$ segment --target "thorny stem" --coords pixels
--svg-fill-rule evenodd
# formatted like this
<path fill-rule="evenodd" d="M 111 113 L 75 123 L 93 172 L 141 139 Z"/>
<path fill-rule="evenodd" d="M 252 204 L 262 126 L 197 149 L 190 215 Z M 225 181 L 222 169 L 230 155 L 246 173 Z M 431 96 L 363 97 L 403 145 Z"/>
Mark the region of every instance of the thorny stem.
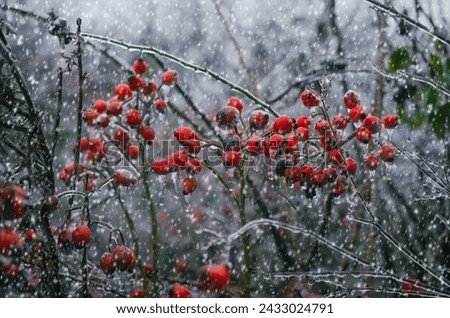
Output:
<path fill-rule="evenodd" d="M 159 297 L 160 280 L 159 277 L 159 250 L 158 227 L 158 223 L 156 210 L 153 202 L 150 188 L 149 179 L 149 167 L 148 162 L 146 159 L 146 145 L 140 142 L 140 152 L 141 160 L 143 165 L 142 178 L 143 181 L 145 194 L 148 205 L 150 215 L 152 234 L 153 263 L 156 272 L 152 275 L 152 279 L 153 287 L 152 297 L 157 298 Z"/>
<path fill-rule="evenodd" d="M 438 33 L 431 30 L 421 23 L 412 19 L 406 15 L 399 12 L 392 6 L 387 6 L 373 0 L 363 0 L 367 3 L 371 4 L 372 8 L 381 12 L 386 13 L 390 15 L 395 18 L 399 18 L 411 25 L 419 29 L 427 34 L 431 36 L 435 39 L 449 46 L 450 46 L 450 41 L 442 35 Z"/>
<path fill-rule="evenodd" d="M 81 37 L 94 40 L 124 48 L 130 51 L 135 51 L 158 55 L 167 59 L 184 67 L 192 70 L 196 72 L 202 73 L 226 85 L 231 89 L 240 93 L 267 111 L 271 112 L 275 117 L 279 117 L 279 113 L 275 110 L 267 103 L 259 98 L 249 91 L 234 83 L 217 73 L 203 66 L 200 66 L 182 59 L 167 52 L 150 46 L 137 45 L 107 37 L 86 33 L 80 33 Z"/>
<path fill-rule="evenodd" d="M 56 110 L 55 121 L 53 131 L 53 137 L 52 152 L 52 157 L 54 157 L 57 142 L 60 128 L 59 129 L 60 123 L 60 118 L 62 106 L 63 102 L 62 102 L 63 80 L 63 70 L 59 67 L 57 71 L 58 76 L 57 95 L 57 106 Z"/>
<path fill-rule="evenodd" d="M 251 267 L 250 244 L 250 235 L 248 232 L 243 234 L 243 250 L 244 254 L 245 276 L 245 282 L 243 294 L 243 297 L 251 297 Z M 247 223 L 247 219 L 245 209 L 245 203 L 247 194 L 246 191 L 246 177 L 248 173 L 248 162 L 246 159 L 244 166 L 240 167 L 240 184 L 239 207 L 240 225 L 244 227 Z"/>
<path fill-rule="evenodd" d="M 81 146 L 82 122 L 83 98 L 83 87 L 84 83 L 83 64 L 82 57 L 83 53 L 81 31 L 81 25 L 82 21 L 80 17 L 77 20 L 77 52 L 76 50 L 78 73 L 78 98 L 77 121 L 76 139 L 75 150 L 74 167 L 73 178 L 71 186 L 71 190 L 75 190 L 77 182 L 80 158 Z M 66 226 L 70 223 L 71 219 L 71 208 L 73 204 L 74 197 L 69 197 L 68 208 L 66 215 L 65 224 Z"/>

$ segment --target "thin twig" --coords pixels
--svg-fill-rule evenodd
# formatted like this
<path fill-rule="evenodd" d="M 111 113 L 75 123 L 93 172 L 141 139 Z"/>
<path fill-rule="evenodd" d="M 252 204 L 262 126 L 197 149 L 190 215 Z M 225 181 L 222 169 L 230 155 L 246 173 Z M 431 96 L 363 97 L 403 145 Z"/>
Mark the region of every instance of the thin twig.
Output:
<path fill-rule="evenodd" d="M 61 68 L 58 68 L 57 72 L 58 74 L 57 98 L 57 104 L 55 120 L 53 131 L 52 155 L 52 157 L 54 157 L 56 145 L 57 144 L 60 127 L 60 118 L 62 106 L 63 102 L 62 102 L 63 80 L 63 72 Z"/>
<path fill-rule="evenodd" d="M 257 97 L 251 92 L 232 82 L 221 75 L 203 66 L 200 66 L 173 55 L 163 50 L 150 46 L 137 45 L 107 37 L 86 33 L 81 33 L 81 37 L 94 40 L 124 48 L 130 51 L 135 51 L 158 55 L 191 70 L 204 74 L 226 85 L 231 89 L 240 93 L 267 111 L 268 111 L 278 118 L 279 113 L 275 110 L 267 103 Z"/>
<path fill-rule="evenodd" d="M 390 15 L 395 18 L 399 18 L 411 25 L 417 28 L 439 41 L 446 45 L 450 46 L 450 40 L 449 40 L 439 33 L 431 30 L 427 27 L 421 23 L 411 18 L 406 15 L 399 12 L 392 6 L 384 5 L 376 1 L 372 0 L 364 0 L 365 2 L 370 4 L 372 8 L 376 10 Z"/>

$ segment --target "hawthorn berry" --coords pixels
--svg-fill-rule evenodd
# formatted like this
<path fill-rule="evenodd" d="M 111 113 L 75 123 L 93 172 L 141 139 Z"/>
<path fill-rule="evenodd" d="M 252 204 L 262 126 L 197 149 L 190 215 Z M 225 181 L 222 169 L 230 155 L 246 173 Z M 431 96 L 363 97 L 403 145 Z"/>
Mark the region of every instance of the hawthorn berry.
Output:
<path fill-rule="evenodd" d="M 200 272 L 199 283 L 200 288 L 209 292 L 217 293 L 224 292 L 229 286 L 230 282 L 231 274 L 230 270 L 226 264 L 220 263 L 222 264 L 207 265 L 202 268 Z"/>
<path fill-rule="evenodd" d="M 169 86 L 173 86 L 177 84 L 178 82 L 178 76 L 176 71 L 172 70 L 168 70 L 164 72 L 162 76 L 162 84 Z"/>
<path fill-rule="evenodd" d="M 338 130 L 343 130 L 346 128 L 347 124 L 347 118 L 344 116 L 342 115 L 338 115 L 334 117 L 332 121 L 333 127 Z"/>
<path fill-rule="evenodd" d="M 378 133 L 381 129 L 382 122 L 381 121 L 377 116 L 369 116 L 365 118 L 362 125 L 368 129 L 369 129 L 372 134 L 374 134 Z"/>
<path fill-rule="evenodd" d="M 133 68 L 135 73 L 140 75 L 146 72 L 147 70 L 147 65 L 142 58 L 138 58 L 133 64 Z"/>
<path fill-rule="evenodd" d="M 359 94 L 352 90 L 348 90 L 344 95 L 344 96 L 343 100 L 345 105 L 348 109 L 352 109 L 360 105 L 360 99 Z"/>
<path fill-rule="evenodd" d="M 324 185 L 326 180 L 326 173 L 322 170 L 316 170 L 313 174 L 311 179 L 312 179 L 313 184 L 318 186 L 320 187 Z"/>
<path fill-rule="evenodd" d="M 300 142 L 306 142 L 309 138 L 309 129 L 303 126 L 299 126 L 295 131 L 295 133 L 297 137 Z"/>
<path fill-rule="evenodd" d="M 186 273 L 188 270 L 187 264 L 186 260 L 182 259 L 178 259 L 176 263 L 176 272 L 181 273 Z"/>
<path fill-rule="evenodd" d="M 147 87 L 144 79 L 138 75 L 130 75 L 132 76 L 128 77 L 128 85 L 132 91 L 143 90 Z"/>
<path fill-rule="evenodd" d="M 402 285 L 402 290 L 407 291 L 412 291 L 417 292 L 423 290 L 418 286 L 415 284 L 420 283 L 420 280 L 411 275 L 407 278 L 408 282 L 403 282 Z"/>
<path fill-rule="evenodd" d="M 14 251 L 22 246 L 23 242 L 21 237 L 15 230 L 8 228 L 3 228 L 5 229 L 0 229 L 0 255 L 9 255 Z"/>
<path fill-rule="evenodd" d="M 156 93 L 158 89 L 158 87 L 157 83 L 153 80 L 153 81 L 148 82 L 144 88 L 143 87 L 143 91 L 142 91 L 145 96 L 154 96 Z"/>
<path fill-rule="evenodd" d="M 12 184 L 5 184 L 1 190 L 0 195 L 0 217 L 9 220 L 13 220 L 21 218 L 25 215 L 26 211 L 26 207 L 25 203 L 26 193 L 22 188 L 16 185 Z"/>
<path fill-rule="evenodd" d="M 155 160 L 151 165 L 151 171 L 159 175 L 166 175 L 171 171 L 168 160 L 162 159 L 158 160 Z"/>
<path fill-rule="evenodd" d="M 386 129 L 393 129 L 397 127 L 399 123 L 399 121 L 398 116 L 394 115 L 390 114 L 392 115 L 386 115 L 383 119 L 383 123 Z"/>
<path fill-rule="evenodd" d="M 122 113 L 123 109 L 121 102 L 116 98 L 111 98 L 108 102 L 107 109 L 107 113 L 110 115 L 118 116 L 119 115 Z M 97 115 L 96 119 L 98 117 Z"/>
<path fill-rule="evenodd" d="M 240 163 L 240 156 L 239 152 L 232 150 L 228 151 L 223 154 L 223 163 L 225 167 L 238 167 Z"/>
<path fill-rule="evenodd" d="M 190 298 L 192 297 L 191 293 L 189 289 L 183 285 L 179 284 L 176 284 L 170 288 L 169 291 L 169 297 L 172 298 Z"/>
<path fill-rule="evenodd" d="M 142 289 L 138 288 L 136 289 L 135 289 L 131 292 L 130 297 L 131 298 L 144 298 L 145 296 L 145 291 Z"/>
<path fill-rule="evenodd" d="M 284 150 L 286 154 L 293 154 L 298 153 L 299 149 L 298 143 L 299 141 L 297 136 L 296 135 L 292 135 L 285 138 L 284 146 Z"/>
<path fill-rule="evenodd" d="M 260 130 L 264 129 L 267 125 L 270 117 L 268 113 L 264 111 L 260 110 L 256 110 L 251 113 L 249 120 L 249 124 L 252 129 L 256 130 Z"/>
<path fill-rule="evenodd" d="M 102 270 L 106 275 L 110 275 L 114 273 L 115 269 L 113 257 L 111 253 L 104 253 L 101 258 L 100 260 L 100 264 L 99 265 Z"/>
<path fill-rule="evenodd" d="M 337 178 L 333 189 L 333 193 L 335 197 L 338 197 L 343 194 L 346 190 L 347 185 L 346 184 L 345 179 L 346 178 L 341 176 Z"/>
<path fill-rule="evenodd" d="M 253 136 L 251 136 L 247 141 L 246 145 L 248 153 L 252 156 L 258 156 L 258 155 L 263 153 L 264 149 L 264 140 L 262 137 L 255 135 Z"/>
<path fill-rule="evenodd" d="M 99 113 L 97 111 L 93 110 L 89 111 L 84 111 L 83 114 L 83 121 L 89 126 L 94 126 L 95 122 L 95 120 L 99 117 Z"/>
<path fill-rule="evenodd" d="M 139 147 L 135 145 L 130 145 L 127 149 L 127 153 L 130 159 L 138 159 L 139 157 Z"/>
<path fill-rule="evenodd" d="M 120 146 L 125 148 L 129 143 L 130 141 L 130 137 L 128 133 L 126 131 L 119 127 L 114 132 L 113 138 Z"/>
<path fill-rule="evenodd" d="M 318 91 L 306 89 L 308 90 L 303 91 L 301 95 L 301 99 L 305 107 L 309 108 L 319 106 L 320 102 Z"/>
<path fill-rule="evenodd" d="M 282 115 L 275 119 L 275 120 L 273 124 L 272 129 L 275 133 L 283 135 L 291 133 L 293 129 L 295 123 L 293 118 L 287 115 Z"/>
<path fill-rule="evenodd" d="M 118 85 L 117 85 L 114 90 L 114 95 L 116 95 L 119 101 L 123 101 L 128 99 L 131 98 L 132 94 L 132 92 L 128 84 L 123 83 Z"/>
<path fill-rule="evenodd" d="M 333 149 L 327 153 L 327 157 L 332 163 L 336 165 L 340 165 L 344 162 L 344 158 L 340 149 Z"/>
<path fill-rule="evenodd" d="M 186 169 L 187 173 L 191 175 L 199 174 L 202 170 L 202 165 L 201 161 L 195 158 L 189 158 L 188 162 L 187 160 Z"/>
<path fill-rule="evenodd" d="M 218 111 L 216 115 L 216 121 L 220 129 L 231 129 L 237 126 L 237 125 L 239 121 L 239 111 L 234 107 L 229 106 L 225 106 Z"/>
<path fill-rule="evenodd" d="M 196 139 L 191 139 L 187 141 L 184 146 L 187 152 L 191 154 L 197 154 L 201 151 L 202 147 L 200 140 Z"/>
<path fill-rule="evenodd" d="M 311 124 L 309 117 L 305 116 L 299 116 L 296 120 L 296 127 L 302 127 L 309 128 Z"/>
<path fill-rule="evenodd" d="M 172 154 L 169 158 L 168 163 L 169 161 L 169 166 L 174 170 L 181 170 L 185 169 L 189 160 L 189 158 L 188 154 L 185 150 L 181 150 Z"/>
<path fill-rule="evenodd" d="M 365 163 L 366 167 L 371 171 L 376 170 L 378 166 L 379 162 L 378 158 L 375 156 L 371 155 L 366 158 Z"/>
<path fill-rule="evenodd" d="M 325 170 L 326 181 L 330 183 L 334 182 L 335 181 L 337 177 L 337 173 L 335 168 L 331 167 L 330 167 Z"/>
<path fill-rule="evenodd" d="M 364 127 L 359 127 L 356 132 L 356 137 L 361 143 L 368 144 L 372 137 L 372 133 L 371 132 L 368 128 Z"/>
<path fill-rule="evenodd" d="M 134 251 L 129 248 L 126 246 L 121 244 L 121 245 L 116 246 L 113 250 L 112 254 L 114 265 L 114 267 L 118 268 L 121 271 L 131 271 L 134 267 L 136 264 L 136 257 Z"/>
<path fill-rule="evenodd" d="M 357 165 L 356 161 L 351 158 L 346 158 L 346 166 L 342 166 L 343 170 L 347 171 L 350 175 L 355 175 L 357 169 Z"/>
<path fill-rule="evenodd" d="M 136 109 L 132 109 L 127 113 L 126 118 L 127 122 L 130 127 L 136 127 L 140 125 L 142 121 L 142 116 L 139 110 Z"/>
<path fill-rule="evenodd" d="M 238 98 L 234 97 L 230 97 L 228 100 L 227 105 L 235 108 L 241 113 L 244 107 L 244 105 L 242 101 Z"/>
<path fill-rule="evenodd" d="M 155 270 L 153 265 L 151 264 L 144 264 L 144 271 L 147 276 L 150 276 L 154 274 L 154 270 Z"/>
<path fill-rule="evenodd" d="M 27 229 L 25 232 L 25 239 L 29 242 L 33 241 L 37 238 L 38 234 L 32 229 Z"/>
<path fill-rule="evenodd" d="M 119 169 L 114 172 L 113 179 L 116 184 L 121 186 L 128 187 L 137 183 L 137 179 L 129 170 L 123 169 Z"/>
<path fill-rule="evenodd" d="M 142 123 L 140 127 L 140 132 L 144 140 L 148 142 L 151 141 L 153 141 L 155 138 L 155 134 L 154 130 L 150 127 Z"/>
<path fill-rule="evenodd" d="M 81 137 L 80 140 L 80 151 L 82 152 L 87 151 L 90 147 L 90 142 L 88 138 L 86 137 Z M 74 150 L 75 148 L 76 144 L 75 146 L 74 144 Z"/>
<path fill-rule="evenodd" d="M 315 125 L 315 130 L 321 135 L 325 135 L 325 133 L 331 129 L 329 124 L 328 121 L 324 120 L 318 120 Z"/>
<path fill-rule="evenodd" d="M 72 232 L 72 242 L 75 247 L 75 248 L 79 249 L 83 248 L 88 245 L 91 241 L 91 233 L 90 229 L 87 225 L 81 224 L 76 227 Z"/>
<path fill-rule="evenodd" d="M 381 147 L 379 151 L 380 158 L 384 161 L 388 163 L 393 163 L 394 161 L 395 155 L 395 151 L 393 147 L 389 145 L 385 145 Z"/>
<path fill-rule="evenodd" d="M 364 120 L 367 116 L 367 113 L 364 107 L 360 106 L 356 106 L 352 108 L 351 107 L 349 114 L 349 116 L 351 120 L 353 123 L 357 123 Z"/>
<path fill-rule="evenodd" d="M 188 127 L 178 127 L 174 132 L 174 136 L 177 141 L 182 145 L 186 145 L 184 144 L 193 139 L 197 140 L 198 138 L 198 136 L 196 132 L 192 129 Z"/>
<path fill-rule="evenodd" d="M 58 245 L 64 248 L 65 248 L 71 245 L 72 241 L 72 232 L 70 229 L 64 228 L 63 228 L 58 235 Z"/>
<path fill-rule="evenodd" d="M 157 100 L 156 99 L 154 103 L 155 109 L 159 112 L 164 112 L 167 107 L 167 103 L 162 99 L 158 99 Z"/>
<path fill-rule="evenodd" d="M 15 281 L 16 280 L 20 277 L 21 273 L 19 268 L 17 266 L 13 265 L 6 265 L 3 267 L 3 271 L 8 279 L 11 280 Z"/>
<path fill-rule="evenodd" d="M 99 99 L 94 102 L 93 107 L 98 114 L 104 113 L 107 110 L 108 106 L 108 105 L 106 101 L 102 99 Z"/>
<path fill-rule="evenodd" d="M 186 177 L 183 181 L 182 186 L 182 191 L 184 195 L 186 195 L 190 194 L 195 191 L 195 190 L 197 187 L 197 183 L 195 179 L 190 177 Z"/>

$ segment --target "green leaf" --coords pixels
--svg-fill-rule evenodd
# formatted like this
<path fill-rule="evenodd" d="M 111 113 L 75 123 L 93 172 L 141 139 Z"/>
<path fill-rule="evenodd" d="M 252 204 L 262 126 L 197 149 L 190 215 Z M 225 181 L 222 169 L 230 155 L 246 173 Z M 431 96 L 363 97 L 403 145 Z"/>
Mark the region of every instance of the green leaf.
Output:
<path fill-rule="evenodd" d="M 394 74 L 397 70 L 402 69 L 406 69 L 412 64 L 412 60 L 410 56 L 409 52 L 407 48 L 402 47 L 402 48 L 395 49 L 392 53 L 389 58 L 389 71 Z"/>
<path fill-rule="evenodd" d="M 439 56 L 432 54 L 431 53 L 430 58 L 432 67 L 437 77 L 441 77 L 443 73 L 443 65 L 441 60 Z"/>
<path fill-rule="evenodd" d="M 425 90 L 425 105 L 430 105 L 437 106 L 440 100 L 440 96 L 438 91 L 435 89 L 431 87 L 427 87 Z"/>
<path fill-rule="evenodd" d="M 419 113 L 413 118 L 412 119 L 411 124 L 413 128 L 417 128 L 421 127 L 424 121 L 424 117 L 423 113 Z"/>
<path fill-rule="evenodd" d="M 449 128 L 450 106 L 450 102 L 449 102 L 438 107 L 429 114 L 428 119 L 434 133 L 440 138 L 444 138 L 447 131 L 448 132 L 449 132 Z"/>

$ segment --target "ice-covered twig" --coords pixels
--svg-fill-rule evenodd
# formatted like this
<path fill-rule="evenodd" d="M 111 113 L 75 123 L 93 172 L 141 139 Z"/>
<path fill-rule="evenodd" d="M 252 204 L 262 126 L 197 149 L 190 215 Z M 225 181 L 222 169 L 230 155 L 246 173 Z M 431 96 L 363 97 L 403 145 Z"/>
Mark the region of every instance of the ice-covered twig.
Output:
<path fill-rule="evenodd" d="M 154 55 L 160 56 L 180 65 L 185 68 L 190 69 L 196 72 L 202 73 L 229 87 L 230 89 L 240 93 L 267 111 L 268 111 L 278 118 L 279 113 L 275 110 L 269 104 L 262 100 L 246 89 L 232 82 L 221 75 L 205 67 L 194 64 L 167 52 L 163 50 L 150 46 L 138 45 L 107 37 L 88 33 L 81 33 L 81 37 L 120 47 L 124 48 L 130 51 L 134 51 L 148 53 Z"/>
<path fill-rule="evenodd" d="M 416 21 L 408 16 L 397 11 L 395 8 L 396 7 L 384 5 L 376 1 L 372 0 L 363 0 L 367 3 L 371 5 L 371 8 L 380 12 L 388 14 L 395 18 L 398 18 L 419 29 L 432 37 L 446 45 L 450 46 L 450 40 L 449 40 L 439 33 L 431 30 L 420 22 Z"/>

